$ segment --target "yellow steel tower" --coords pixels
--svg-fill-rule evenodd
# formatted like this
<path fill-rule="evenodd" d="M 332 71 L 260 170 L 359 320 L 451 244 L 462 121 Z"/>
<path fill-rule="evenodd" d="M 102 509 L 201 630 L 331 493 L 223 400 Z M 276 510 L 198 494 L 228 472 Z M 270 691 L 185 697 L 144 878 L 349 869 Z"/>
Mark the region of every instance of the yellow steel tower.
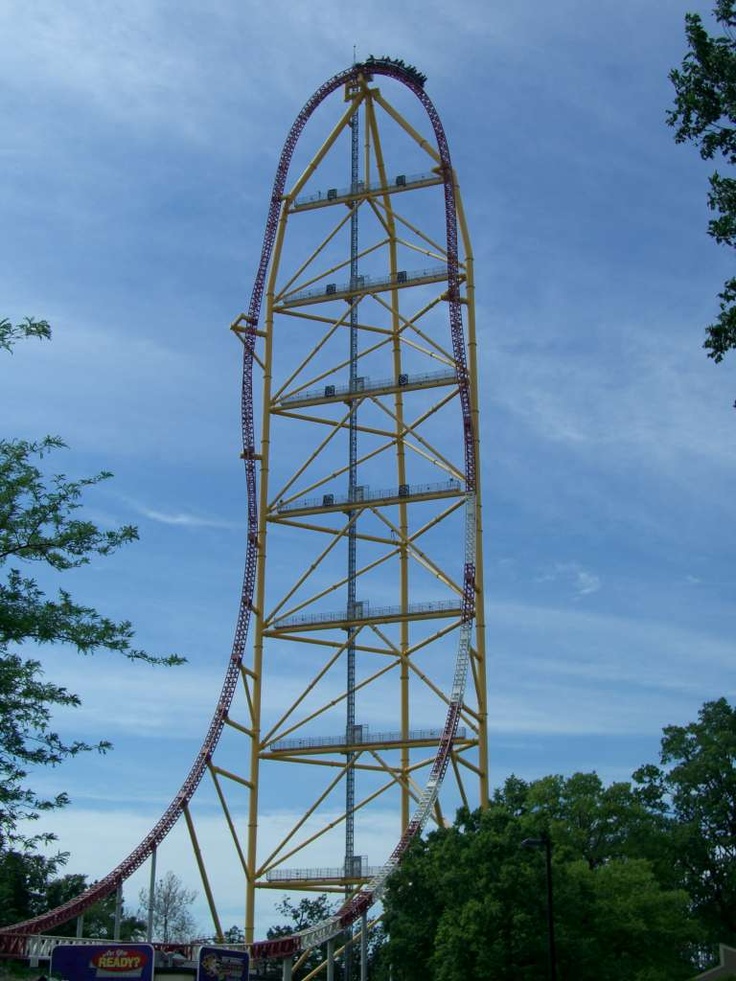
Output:
<path fill-rule="evenodd" d="M 377 900 L 406 847 L 427 821 L 444 822 L 456 806 L 485 804 L 488 796 L 487 724 L 473 263 L 462 205 L 445 135 L 420 73 L 399 61 L 371 58 L 332 77 L 307 101 L 287 137 L 272 192 L 263 250 L 248 311 L 232 325 L 244 345 L 242 414 L 248 526 L 244 581 L 233 647 L 212 721 L 182 787 L 146 838 L 113 871 L 62 907 L 0 931 L 0 951 L 27 955 L 33 935 L 68 921 L 117 888 L 150 857 L 153 881 L 157 849 L 182 815 L 218 937 L 223 935 L 222 894 L 245 881 L 245 932 L 254 956 L 290 956 L 342 934 Z M 285 889 L 337 892 L 343 901 L 335 916 L 289 940 L 254 943 L 257 893 Z"/>
<path fill-rule="evenodd" d="M 390 59 L 371 60 L 333 78 L 307 103 L 290 135 L 279 165 L 254 305 L 234 324 L 262 382 L 258 439 L 244 450 L 257 475 L 257 555 L 247 678 L 247 714 L 236 723 L 249 738 L 246 936 L 251 941 L 258 888 L 348 892 L 362 890 L 380 879 L 385 855 L 428 817 L 446 821 L 441 800 L 474 806 L 487 800 L 486 695 L 478 447 L 478 414 L 472 256 L 460 196 L 441 127 L 417 71 Z M 431 775 L 437 785 L 421 820 L 411 819 Z M 398 109 L 375 83 L 380 77 L 405 102 Z M 452 775 L 439 798 L 439 780 L 448 764 Z M 266 814 L 284 819 L 277 832 Z M 304 143 L 297 176 L 290 176 Z"/>

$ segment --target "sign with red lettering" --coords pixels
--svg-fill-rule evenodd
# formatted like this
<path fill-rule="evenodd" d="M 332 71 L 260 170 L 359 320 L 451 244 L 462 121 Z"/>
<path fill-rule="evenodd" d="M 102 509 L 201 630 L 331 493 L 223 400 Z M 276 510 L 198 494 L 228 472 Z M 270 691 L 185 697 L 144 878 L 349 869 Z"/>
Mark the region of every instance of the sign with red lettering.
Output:
<path fill-rule="evenodd" d="M 154 951 L 151 945 L 110 942 L 106 944 L 60 944 L 52 949 L 50 969 L 52 975 L 65 981 L 97 981 L 103 979 L 136 979 L 136 981 L 153 981 Z"/>

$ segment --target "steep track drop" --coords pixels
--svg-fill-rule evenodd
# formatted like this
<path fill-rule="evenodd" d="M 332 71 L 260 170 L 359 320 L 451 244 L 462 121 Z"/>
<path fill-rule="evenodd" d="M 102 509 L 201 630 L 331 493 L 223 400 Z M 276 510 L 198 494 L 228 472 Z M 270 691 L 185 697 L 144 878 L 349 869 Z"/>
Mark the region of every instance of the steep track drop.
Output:
<path fill-rule="evenodd" d="M 358 919 L 381 895 L 389 877 L 411 842 L 435 811 L 439 790 L 449 764 L 460 721 L 470 718 L 474 721 L 481 802 L 487 798 L 486 722 L 478 470 L 478 419 L 472 291 L 472 264 L 462 212 L 460 216 L 466 243 L 462 264 L 458 255 L 458 192 L 445 133 L 435 108 L 423 89 L 423 79 L 416 71 L 390 59 L 369 59 L 334 76 L 317 90 L 298 115 L 283 147 L 271 195 L 262 252 L 248 309 L 232 326 L 243 344 L 243 374 L 241 404 L 242 439 L 247 495 L 247 544 L 240 607 L 232 649 L 219 699 L 204 741 L 179 792 L 146 837 L 116 868 L 77 898 L 44 915 L 0 930 L 0 952 L 23 954 L 27 939 L 74 918 L 115 890 L 151 856 L 183 814 L 190 824 L 189 804 L 212 761 L 239 686 L 251 673 L 246 664 L 246 645 L 254 612 L 261 550 L 265 550 L 265 516 L 258 511 L 264 483 L 258 472 L 264 453 L 257 448 L 253 384 L 254 366 L 264 365 L 256 346 L 272 328 L 260 329 L 263 301 L 274 266 L 274 249 L 279 250 L 286 210 L 297 207 L 296 191 L 285 194 L 287 177 L 297 145 L 308 121 L 327 98 L 343 87 L 356 110 L 363 100 L 370 101 L 369 83 L 378 75 L 399 83 L 412 92 L 427 114 L 436 142 L 434 182 L 441 184 L 444 198 L 443 300 L 448 311 L 453 388 L 460 406 L 463 464 L 460 482 L 464 515 L 463 567 L 459 585 L 458 641 L 451 686 L 443 697 L 447 712 L 423 792 L 411 795 L 414 805 L 410 818 L 403 820 L 399 841 L 380 870 L 358 885 L 333 918 L 290 938 L 251 943 L 256 958 L 288 956 L 332 938 Z M 412 286 L 410 276 L 392 267 L 387 284 L 394 292 Z M 281 292 L 282 308 L 311 300 L 306 291 Z M 464 701 L 469 664 L 471 668 L 477 708 L 469 712 Z M 274 509 L 276 518 L 301 505 L 278 502 Z M 349 302 L 355 302 L 358 292 L 353 276 L 345 291 Z M 470 344 L 466 344 L 462 311 L 467 308 L 471 330 Z M 356 208 L 356 187 L 351 188 L 345 205 Z M 405 622 L 414 614 L 404 599 L 401 613 Z M 250 779 L 252 791 L 258 789 L 257 765 Z M 397 490 L 402 499 L 411 496 L 404 483 Z M 270 623 L 284 631 L 288 625 L 284 618 Z M 398 384 L 410 388 L 414 382 L 401 375 Z M 371 187 L 363 184 L 359 195 L 371 197 Z M 417 278 L 417 282 L 432 281 L 431 273 Z M 387 190 L 383 179 L 375 198 Z M 270 317 L 279 304 L 271 298 Z M 221 928 L 213 906 L 216 931 Z M 300 397 L 298 390 L 291 403 L 296 404 Z M 252 867 L 247 879 L 256 878 Z M 430 383 L 416 380 L 415 387 Z M 405 729 L 402 741 L 410 741 Z"/>

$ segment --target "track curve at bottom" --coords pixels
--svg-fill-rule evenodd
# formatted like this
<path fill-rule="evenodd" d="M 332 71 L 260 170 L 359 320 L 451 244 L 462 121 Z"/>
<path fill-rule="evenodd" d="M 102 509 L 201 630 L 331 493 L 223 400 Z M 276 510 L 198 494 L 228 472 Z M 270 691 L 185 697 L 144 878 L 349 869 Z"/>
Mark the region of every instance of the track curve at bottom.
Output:
<path fill-rule="evenodd" d="M 437 799 L 458 726 L 468 671 L 472 625 L 476 615 L 477 445 L 462 315 L 458 261 L 456 187 L 448 145 L 438 113 L 424 90 L 424 78 L 417 70 L 386 57 L 355 64 L 326 81 L 303 107 L 290 130 L 280 158 L 271 197 L 261 257 L 248 310 L 233 325 L 243 343 L 243 375 L 241 401 L 242 438 L 247 500 L 247 544 L 239 613 L 232 648 L 218 702 L 204 740 L 181 787 L 156 824 L 132 852 L 109 873 L 76 898 L 40 916 L 0 928 L 0 953 L 23 956 L 27 939 L 73 919 L 114 891 L 150 857 L 184 812 L 201 781 L 220 739 L 241 671 L 252 610 L 257 562 L 258 499 L 257 458 L 254 427 L 253 370 L 264 286 L 272 254 L 286 178 L 299 135 L 317 107 L 339 87 L 378 75 L 393 79 L 412 91 L 427 113 L 435 135 L 444 190 L 447 257 L 447 305 L 463 426 L 465 481 L 465 528 L 462 618 L 453 682 L 445 722 L 427 784 L 401 837 L 377 875 L 341 906 L 334 916 L 291 937 L 254 942 L 250 951 L 255 958 L 284 958 L 326 941 L 353 923 L 383 894 L 388 880 L 413 839 L 421 832 Z"/>

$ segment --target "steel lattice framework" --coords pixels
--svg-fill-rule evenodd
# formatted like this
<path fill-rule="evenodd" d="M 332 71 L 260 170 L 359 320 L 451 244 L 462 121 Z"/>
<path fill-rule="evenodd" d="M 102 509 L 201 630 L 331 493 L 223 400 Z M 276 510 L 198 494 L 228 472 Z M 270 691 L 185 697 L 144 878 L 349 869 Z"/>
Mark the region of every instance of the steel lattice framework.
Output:
<path fill-rule="evenodd" d="M 48 914 L 0 931 L 0 950 L 21 953 L 29 937 L 66 922 L 117 888 L 151 856 L 181 816 L 185 818 L 217 935 L 222 934 L 214 883 L 198 835 L 194 795 L 207 774 L 222 812 L 224 836 L 245 882 L 245 936 L 255 957 L 290 956 L 338 935 L 380 897 L 390 874 L 427 820 L 445 821 L 439 790 L 449 767 L 449 804 L 485 802 L 488 798 L 487 721 L 478 446 L 478 407 L 472 252 L 445 133 L 419 73 L 399 61 L 371 58 L 336 75 L 318 89 L 296 118 L 281 153 L 270 201 L 263 246 L 249 307 L 232 326 L 243 348 L 242 434 L 247 496 L 247 546 L 239 615 L 220 697 L 205 739 L 177 795 L 143 841 L 108 875 L 77 898 Z M 300 934 L 276 941 L 253 941 L 258 890 L 274 888 L 340 892 L 344 899 L 336 916 Z M 324 120 L 337 92 L 345 103 L 322 142 L 300 142 L 312 117 Z M 372 848 L 388 816 L 393 837 L 375 868 L 355 854 L 365 840 Z M 386 79 L 410 105 L 400 113 L 375 83 Z M 277 833 L 269 826 L 280 801 L 291 803 Z M 303 155 L 301 175 L 287 185 L 298 149 Z M 431 136 L 423 135 L 412 113 L 430 124 Z"/>

